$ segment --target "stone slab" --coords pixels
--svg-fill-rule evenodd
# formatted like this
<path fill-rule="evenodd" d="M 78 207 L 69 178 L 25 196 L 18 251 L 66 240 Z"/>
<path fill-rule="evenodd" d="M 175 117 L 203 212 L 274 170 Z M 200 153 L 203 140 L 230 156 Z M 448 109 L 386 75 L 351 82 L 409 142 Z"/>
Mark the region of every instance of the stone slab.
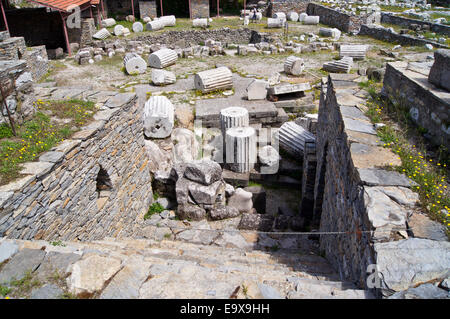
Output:
<path fill-rule="evenodd" d="M 413 181 L 404 175 L 397 172 L 380 169 L 372 168 L 362 168 L 358 170 L 361 180 L 365 185 L 372 186 L 401 186 L 408 187 L 415 186 L 418 184 Z"/>
<path fill-rule="evenodd" d="M 16 243 L 4 241 L 5 242 L 0 243 L 0 264 L 6 260 L 10 259 L 12 256 L 18 252 L 19 247 Z"/>
<path fill-rule="evenodd" d="M 45 256 L 47 252 L 40 250 L 24 248 L 16 254 L 13 257 L 2 269 L 0 272 L 0 283 L 7 283 L 15 279 L 20 279 L 24 277 L 28 271 L 34 272 L 38 268 Z"/>
<path fill-rule="evenodd" d="M 378 270 L 381 275 L 384 292 L 389 294 L 388 290 L 401 291 L 422 283 L 435 279 L 448 277 L 450 270 L 450 243 L 446 242 L 415 238 L 409 239 L 375 244 L 374 248 L 377 254 L 377 264 Z"/>

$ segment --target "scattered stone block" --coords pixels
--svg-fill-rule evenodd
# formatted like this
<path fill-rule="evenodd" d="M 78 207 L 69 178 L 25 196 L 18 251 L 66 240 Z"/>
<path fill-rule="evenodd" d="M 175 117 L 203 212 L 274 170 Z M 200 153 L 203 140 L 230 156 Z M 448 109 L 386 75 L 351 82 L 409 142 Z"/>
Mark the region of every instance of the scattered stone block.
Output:
<path fill-rule="evenodd" d="M 251 82 L 248 86 L 246 90 L 247 92 L 247 96 L 248 100 L 264 100 L 267 96 L 267 94 L 268 82 L 261 80 L 255 79 L 255 80 Z"/>
<path fill-rule="evenodd" d="M 100 291 L 104 288 L 106 282 L 110 279 L 122 268 L 120 260 L 116 258 L 106 257 L 95 255 L 91 255 L 77 262 L 70 266 L 71 275 L 67 279 L 67 285 L 70 292 L 76 295 L 89 296 Z"/>
<path fill-rule="evenodd" d="M 124 65 L 126 70 L 129 75 L 141 74 L 145 73 L 145 72 L 147 68 L 147 64 L 143 58 L 137 54 L 135 53 L 127 53 L 124 58 Z"/>
<path fill-rule="evenodd" d="M 153 85 L 162 86 L 175 83 L 176 81 L 176 75 L 172 72 L 164 70 L 157 69 L 153 69 L 151 76 Z"/>
<path fill-rule="evenodd" d="M 176 52 L 176 51 L 169 49 L 161 49 L 155 52 L 154 52 L 149 56 L 148 61 L 149 66 L 153 68 L 162 69 L 176 63 L 178 56 Z"/>
<path fill-rule="evenodd" d="M 174 125 L 174 108 L 171 102 L 164 96 L 152 96 L 146 103 L 144 107 L 144 133 L 147 137 L 154 138 L 164 138 L 168 137 L 171 133 Z"/>
<path fill-rule="evenodd" d="M 444 89 L 450 91 L 450 49 L 439 49 L 434 52 L 434 57 L 435 61 L 429 73 L 428 80 L 435 85 Z"/>
<path fill-rule="evenodd" d="M 221 67 L 212 69 L 200 72 L 196 74 L 194 80 L 195 88 L 205 93 L 217 90 L 221 90 L 230 89 L 233 87 L 232 76 L 232 72 L 226 67 Z"/>

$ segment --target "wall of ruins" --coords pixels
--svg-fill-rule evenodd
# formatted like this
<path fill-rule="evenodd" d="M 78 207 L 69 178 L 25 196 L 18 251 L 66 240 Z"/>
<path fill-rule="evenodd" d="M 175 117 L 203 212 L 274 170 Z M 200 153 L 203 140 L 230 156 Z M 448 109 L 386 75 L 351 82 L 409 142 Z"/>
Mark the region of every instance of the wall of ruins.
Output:
<path fill-rule="evenodd" d="M 427 130 L 427 135 L 434 144 L 439 145 L 443 145 L 450 149 L 450 104 L 449 93 L 439 89 L 428 83 L 427 76 L 423 74 L 422 79 L 416 77 L 421 75 L 409 72 L 409 77 L 406 63 L 399 62 L 395 63 L 387 63 L 383 86 L 383 94 L 391 100 L 398 102 L 392 107 L 403 108 L 410 114 L 411 120 L 421 127 Z"/>
<path fill-rule="evenodd" d="M 306 11 L 308 15 L 320 16 L 320 22 L 329 26 L 335 27 L 345 32 L 354 32 L 359 31 L 363 19 L 359 17 L 349 15 L 315 3 L 308 3 Z"/>
<path fill-rule="evenodd" d="M 9 110 L 15 123 L 21 124 L 25 119 L 34 113 L 33 102 L 34 102 L 33 87 L 33 82 L 37 81 L 48 72 L 48 60 L 45 46 L 32 47 L 26 48 L 24 38 L 20 37 L 10 37 L 8 32 L 4 31 L 0 33 L 0 84 L 6 97 L 6 101 Z M 2 104 L 1 110 L 4 116 L 0 116 L 0 123 L 7 121 L 7 111 Z M 0 103 L 4 99 L 0 96 Z"/>
<path fill-rule="evenodd" d="M 209 0 L 191 0 L 191 11 L 192 19 L 199 18 L 209 18 L 210 16 L 210 11 Z"/>
<path fill-rule="evenodd" d="M 381 251 L 380 247 L 402 245 L 404 238 L 399 233 L 406 234 L 407 216 L 412 213 L 418 202 L 418 195 L 410 189 L 415 184 L 402 174 L 380 168 L 392 165 L 399 165 L 399 159 L 393 152 L 382 147 L 373 125 L 357 106 L 350 101 L 354 93 L 360 90 L 357 81 L 358 75 L 330 74 L 326 82 L 322 82 L 322 90 L 319 109 L 316 139 L 316 156 L 311 158 L 311 164 L 316 163 L 315 178 L 304 174 L 304 178 L 313 179 L 302 183 L 309 185 L 314 184 L 313 210 L 300 212 L 305 218 L 309 218 L 312 226 L 320 231 L 320 248 L 330 262 L 339 273 L 342 280 L 352 281 L 361 288 L 373 288 L 368 285 L 367 279 L 370 273 L 368 266 L 380 263 L 392 250 Z M 383 269 L 386 282 L 392 279 L 387 271 Z M 374 293 L 386 293 L 386 285 Z M 400 260 L 396 261 L 394 256 L 393 263 L 404 263 Z"/>
<path fill-rule="evenodd" d="M 381 22 L 384 23 L 398 25 L 407 28 L 413 24 L 421 26 L 425 26 L 425 25 L 430 27 L 430 31 L 433 32 L 440 33 L 445 35 L 450 36 L 450 26 L 442 24 L 438 24 L 430 22 L 417 20 L 416 19 L 412 19 L 381 12 Z"/>
<path fill-rule="evenodd" d="M 371 230 L 371 225 L 364 206 L 364 189 L 352 161 L 349 140 L 345 131 L 345 127 L 339 104 L 338 104 L 332 82 L 330 82 L 327 89 L 322 91 L 317 130 L 317 167 L 315 181 L 315 195 L 314 221 L 320 223 L 320 232 L 353 232 L 357 229 L 364 230 Z M 368 264 L 374 263 L 374 253 L 370 243 L 370 238 L 365 233 L 359 238 L 355 235 L 342 234 L 333 236 L 320 236 L 320 247 L 325 253 L 327 258 L 344 277 L 364 286 L 365 274 L 362 270 L 366 268 Z"/>
<path fill-rule="evenodd" d="M 157 8 L 156 1 L 154 0 L 152 1 L 139 1 L 139 10 L 141 19 L 145 17 L 149 17 L 152 19 L 153 19 L 158 16 L 157 13 Z"/>
<path fill-rule="evenodd" d="M 97 113 L 93 122 L 56 147 L 37 162 L 29 163 L 27 175 L 11 183 L 0 187 L 0 236 L 21 239 L 35 239 L 92 240 L 108 236 L 126 236 L 133 232 L 133 225 L 137 218 L 147 212 L 152 196 L 150 175 L 144 145 L 142 111 L 138 104 L 136 95 L 132 93 L 115 96 L 115 103 L 109 103 L 110 108 Z"/>
<path fill-rule="evenodd" d="M 246 28 L 238 29 L 221 28 L 223 29 L 211 30 L 193 30 L 171 31 L 166 32 L 163 34 L 139 36 L 135 38 L 135 40 L 144 42 L 147 44 L 153 44 L 157 43 L 166 45 L 167 46 L 177 46 L 181 48 L 197 45 L 200 43 L 204 42 L 208 39 L 212 39 L 216 41 L 220 41 L 222 44 L 229 43 L 248 43 L 251 37 L 252 31 Z"/>
<path fill-rule="evenodd" d="M 307 6 L 311 1 L 309 0 L 275 0 L 270 3 L 270 4 L 267 11 L 267 15 L 271 17 L 274 13 L 279 12 L 283 12 L 287 14 L 287 13 L 292 11 L 296 12 L 300 14 L 301 13 L 306 12 Z"/>
<path fill-rule="evenodd" d="M 431 40 L 417 38 L 406 34 L 393 33 L 389 29 L 377 26 L 371 25 L 362 25 L 358 35 L 365 35 L 379 40 L 388 42 L 397 43 L 401 45 L 419 46 L 423 46 L 426 44 L 430 44 L 434 47 L 439 47 L 446 48 L 447 46 Z"/>

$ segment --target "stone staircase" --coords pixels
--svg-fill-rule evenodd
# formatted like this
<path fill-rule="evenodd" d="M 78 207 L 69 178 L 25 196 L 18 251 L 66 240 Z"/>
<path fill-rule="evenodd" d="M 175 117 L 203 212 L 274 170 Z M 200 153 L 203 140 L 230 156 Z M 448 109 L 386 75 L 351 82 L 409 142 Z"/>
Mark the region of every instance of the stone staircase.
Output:
<path fill-rule="evenodd" d="M 241 298 L 368 298 L 372 296 L 363 290 L 356 289 L 352 284 L 339 281 L 338 276 L 323 257 L 312 254 L 306 254 L 290 250 L 264 251 L 256 250 L 246 251 L 234 248 L 207 246 L 168 240 L 159 241 L 132 239 L 117 240 L 109 238 L 101 241 L 87 242 L 67 242 L 24 241 L 0 239 L 0 282 L 4 287 L 8 287 L 8 280 L 25 276 L 31 269 L 33 278 L 39 279 L 39 284 L 27 291 L 11 292 L 8 296 L 12 298 L 59 298 L 63 296 L 89 298 Z M 59 279 L 55 281 L 55 273 Z"/>

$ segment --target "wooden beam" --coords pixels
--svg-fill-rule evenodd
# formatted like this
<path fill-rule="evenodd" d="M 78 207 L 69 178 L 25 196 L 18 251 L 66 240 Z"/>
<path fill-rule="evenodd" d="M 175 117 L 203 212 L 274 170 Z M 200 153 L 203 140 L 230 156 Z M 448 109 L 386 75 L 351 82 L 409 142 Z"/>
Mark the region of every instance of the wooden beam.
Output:
<path fill-rule="evenodd" d="M 163 16 L 163 7 L 162 0 L 160 0 L 160 6 L 161 16 Z"/>
<path fill-rule="evenodd" d="M 132 13 L 133 17 L 135 17 L 134 4 L 134 0 L 131 0 L 132 6 Z"/>
<path fill-rule="evenodd" d="M 220 7 L 219 0 L 217 0 L 217 17 L 221 16 L 220 15 L 219 10 Z"/>

